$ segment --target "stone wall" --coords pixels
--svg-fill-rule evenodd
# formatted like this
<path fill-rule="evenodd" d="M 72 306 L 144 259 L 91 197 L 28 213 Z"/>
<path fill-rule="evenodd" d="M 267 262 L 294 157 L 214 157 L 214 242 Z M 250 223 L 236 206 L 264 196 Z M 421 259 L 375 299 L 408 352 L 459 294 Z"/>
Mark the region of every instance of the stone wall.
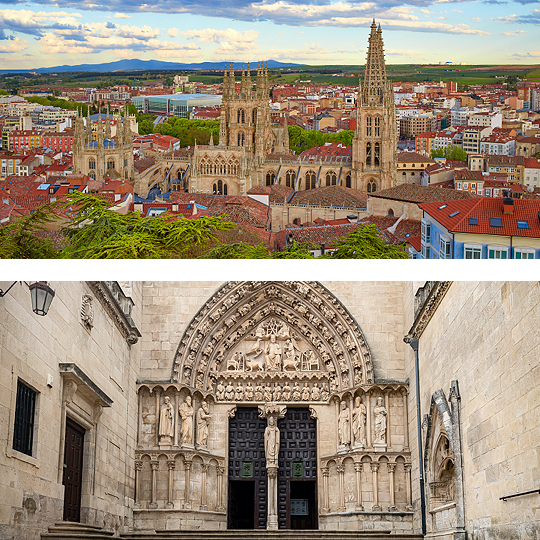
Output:
<path fill-rule="evenodd" d="M 28 285 L 23 282 L 15 285 L 0 301 L 0 418 L 0 537 L 7 540 L 16 539 L 24 540 L 37 539 L 53 522 L 62 520 L 64 492 L 62 483 L 65 421 L 66 414 L 85 428 L 81 507 L 81 521 L 119 532 L 128 530 L 132 521 L 130 508 L 132 504 L 134 481 L 133 465 L 137 420 L 136 382 L 139 369 L 138 345 L 130 345 L 87 282 L 50 282 L 56 293 L 47 315 L 43 317 L 32 313 Z M 13 450 L 13 431 L 17 384 L 19 378 L 37 392 L 33 449 L 31 457 Z M 93 309 L 92 326 L 87 325 L 81 318 L 82 295 L 91 295 Z M 135 283 L 130 291 L 136 306 L 132 314 L 136 324 L 140 324 L 141 286 Z M 0 287 L 5 291 L 11 283 L 1 282 Z M 90 383 L 81 382 L 81 371 Z M 108 397 L 112 402 L 111 407 L 106 404 Z"/>

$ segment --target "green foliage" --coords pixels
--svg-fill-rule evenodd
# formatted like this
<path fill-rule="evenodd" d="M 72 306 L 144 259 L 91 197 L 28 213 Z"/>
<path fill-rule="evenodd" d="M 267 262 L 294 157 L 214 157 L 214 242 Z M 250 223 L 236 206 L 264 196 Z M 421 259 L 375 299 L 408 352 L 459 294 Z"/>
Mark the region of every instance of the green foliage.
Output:
<path fill-rule="evenodd" d="M 37 236 L 44 231 L 44 226 L 55 219 L 53 211 L 53 205 L 47 204 L 36 209 L 31 215 L 23 217 L 12 223 L 0 228 L 0 259 L 52 259 L 60 257 L 60 251 L 56 249 L 50 239 Z"/>
<path fill-rule="evenodd" d="M 86 117 L 88 107 L 86 104 L 82 104 L 77 102 L 71 102 L 64 99 L 53 96 L 48 96 L 46 97 L 25 97 L 26 101 L 33 103 L 37 103 L 44 106 L 52 106 L 67 110 L 73 110 L 82 109 L 82 115 Z"/>
<path fill-rule="evenodd" d="M 408 259 L 408 255 L 403 246 L 398 246 L 387 244 L 380 236 L 377 227 L 373 224 L 369 224 L 360 227 L 341 239 L 336 246 L 336 251 L 328 252 L 318 258 L 343 259 Z"/>
<path fill-rule="evenodd" d="M 160 133 L 174 137 L 179 139 L 181 147 L 193 146 L 196 140 L 198 144 L 208 144 L 212 135 L 215 145 L 219 140 L 219 120 L 211 120 L 207 121 L 197 120 L 190 120 L 182 118 L 173 117 L 169 118 L 164 122 L 155 126 L 146 118 L 148 115 L 138 117 L 140 134 Z"/>
<path fill-rule="evenodd" d="M 270 258 L 275 259 L 315 259 L 310 250 L 315 248 L 315 245 L 307 242 L 300 242 L 294 241 L 288 245 L 287 250 L 283 252 L 273 252 Z"/>
<path fill-rule="evenodd" d="M 432 150 L 430 154 L 432 158 L 445 158 L 450 160 L 467 161 L 467 153 L 460 147 L 455 145 L 451 145 L 443 149 L 441 148 Z"/>
<path fill-rule="evenodd" d="M 334 134 L 333 133 L 327 134 L 318 131 L 310 130 L 308 131 L 304 130 L 298 126 L 288 126 L 289 136 L 289 147 L 297 153 L 300 153 L 308 149 L 318 146 L 322 146 L 327 142 L 332 142 L 341 143 L 344 145 L 351 145 L 354 134 L 354 131 L 344 130 Z"/>
<path fill-rule="evenodd" d="M 202 259 L 264 259 L 269 258 L 270 252 L 263 244 L 253 245 L 241 242 L 230 244 L 221 244 L 209 250 L 197 258 Z"/>
<path fill-rule="evenodd" d="M 217 239 L 216 231 L 232 229 L 235 224 L 224 222 L 220 217 L 206 217 L 193 220 L 168 216 L 144 217 L 138 212 L 128 212 L 125 216 L 110 210 L 106 201 L 87 194 L 76 193 L 68 197 L 65 207 L 77 207 L 77 214 L 63 231 L 70 240 L 70 246 L 63 251 L 63 258 L 135 259 L 148 258 L 189 258 L 193 249 L 197 249 Z"/>

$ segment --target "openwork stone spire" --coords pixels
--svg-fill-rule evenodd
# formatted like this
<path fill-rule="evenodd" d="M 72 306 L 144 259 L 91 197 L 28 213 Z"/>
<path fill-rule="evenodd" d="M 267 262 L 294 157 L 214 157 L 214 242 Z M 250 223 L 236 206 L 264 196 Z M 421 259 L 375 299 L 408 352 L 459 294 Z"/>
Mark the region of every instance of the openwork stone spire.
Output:
<path fill-rule="evenodd" d="M 361 94 L 363 105 L 381 105 L 383 102 L 383 97 L 388 88 L 388 84 L 386 72 L 381 28 L 376 25 L 373 19 L 369 41 L 364 82 Z"/>

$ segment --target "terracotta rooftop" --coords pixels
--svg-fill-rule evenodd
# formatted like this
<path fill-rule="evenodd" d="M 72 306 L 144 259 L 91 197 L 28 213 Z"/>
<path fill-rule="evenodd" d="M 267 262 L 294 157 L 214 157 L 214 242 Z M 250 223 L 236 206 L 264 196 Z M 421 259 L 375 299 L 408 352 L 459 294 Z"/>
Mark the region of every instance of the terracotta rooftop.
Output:
<path fill-rule="evenodd" d="M 436 163 L 433 159 L 427 156 L 414 152 L 401 152 L 397 154 L 397 162 L 402 163 L 427 163 L 431 164 Z"/>
<path fill-rule="evenodd" d="M 287 198 L 293 191 L 293 189 L 289 187 L 277 184 L 274 184 L 270 186 L 261 185 L 255 186 L 246 193 L 251 194 L 268 194 L 269 196 L 270 202 L 274 202 L 283 203 Z"/>
<path fill-rule="evenodd" d="M 440 187 L 424 186 L 416 184 L 405 183 L 398 186 L 370 194 L 370 197 L 412 202 L 417 203 L 451 200 L 462 199 L 468 199 L 475 196 L 467 192 L 457 191 L 453 189 L 442 188 Z"/>
<path fill-rule="evenodd" d="M 304 204 L 328 206 L 358 208 L 366 208 L 368 195 L 366 192 L 340 186 L 327 186 L 314 189 L 296 192 L 289 202 L 293 204 Z"/>

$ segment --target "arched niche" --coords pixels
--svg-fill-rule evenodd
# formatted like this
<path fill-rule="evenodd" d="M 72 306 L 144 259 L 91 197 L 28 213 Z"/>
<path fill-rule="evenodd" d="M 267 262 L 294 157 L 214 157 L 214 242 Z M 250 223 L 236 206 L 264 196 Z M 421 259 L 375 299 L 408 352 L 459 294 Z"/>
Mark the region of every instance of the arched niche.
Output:
<path fill-rule="evenodd" d="M 216 292 L 199 311 L 185 330 L 175 355 L 171 381 L 216 394 L 217 401 L 243 401 L 246 390 L 254 395 L 246 401 L 262 401 L 255 396 L 257 385 L 270 392 L 291 390 L 290 399 L 285 396 L 282 401 L 327 401 L 331 394 L 361 385 L 373 383 L 372 361 L 368 344 L 359 326 L 341 302 L 318 282 L 269 282 L 248 281 L 227 283 Z M 230 388 L 226 400 L 221 393 L 223 386 L 233 386 L 234 394 Z M 300 398 L 295 400 L 295 387 L 300 387 Z M 310 394 L 307 400 L 306 386 Z"/>

